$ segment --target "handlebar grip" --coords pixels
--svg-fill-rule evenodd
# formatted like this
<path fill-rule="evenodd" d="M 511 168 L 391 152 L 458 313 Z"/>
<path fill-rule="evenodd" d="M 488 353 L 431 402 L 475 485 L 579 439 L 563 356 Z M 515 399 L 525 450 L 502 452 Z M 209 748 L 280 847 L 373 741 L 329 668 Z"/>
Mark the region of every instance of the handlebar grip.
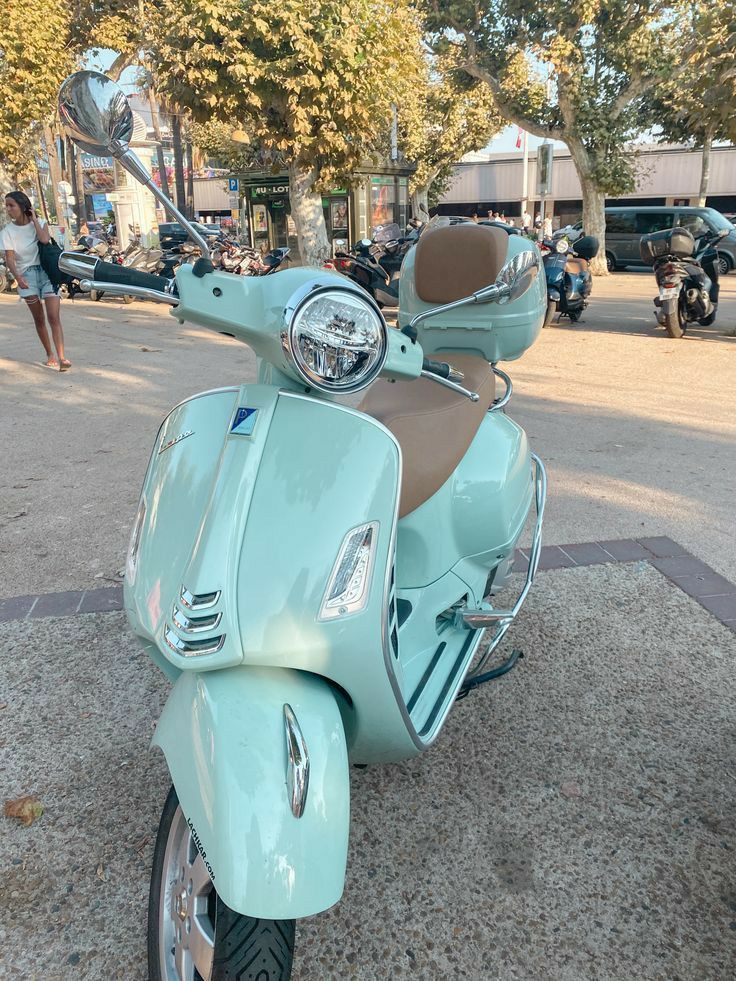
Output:
<path fill-rule="evenodd" d="M 143 272 L 132 267 L 100 261 L 94 266 L 94 280 L 96 281 L 125 286 L 137 286 L 158 291 L 163 293 L 168 280 L 160 276 Z"/>
<path fill-rule="evenodd" d="M 448 379 L 452 370 L 450 365 L 446 362 L 440 362 L 424 357 L 422 365 L 423 370 L 428 371 L 443 378 Z"/>

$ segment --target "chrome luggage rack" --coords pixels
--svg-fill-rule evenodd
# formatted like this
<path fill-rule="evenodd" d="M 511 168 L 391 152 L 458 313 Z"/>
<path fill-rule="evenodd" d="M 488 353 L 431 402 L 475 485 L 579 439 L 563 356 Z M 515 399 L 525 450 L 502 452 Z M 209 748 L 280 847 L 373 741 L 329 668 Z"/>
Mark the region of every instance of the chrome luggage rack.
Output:
<path fill-rule="evenodd" d="M 536 518 L 525 583 L 513 607 L 507 610 L 495 610 L 488 603 L 488 609 L 469 611 L 457 610 L 456 623 L 477 630 L 484 631 L 493 626 L 497 628 L 486 650 L 471 673 L 466 676 L 461 689 L 460 697 L 484 682 L 500 676 L 511 669 L 522 654 L 518 651 L 513 651 L 509 658 L 497 668 L 484 673 L 483 669 L 490 656 L 498 646 L 518 614 L 529 592 L 537 572 L 541 551 L 542 529 L 547 492 L 547 475 L 544 465 L 538 456 L 532 452 L 531 456 L 534 466 L 534 492 L 536 512 Z"/>

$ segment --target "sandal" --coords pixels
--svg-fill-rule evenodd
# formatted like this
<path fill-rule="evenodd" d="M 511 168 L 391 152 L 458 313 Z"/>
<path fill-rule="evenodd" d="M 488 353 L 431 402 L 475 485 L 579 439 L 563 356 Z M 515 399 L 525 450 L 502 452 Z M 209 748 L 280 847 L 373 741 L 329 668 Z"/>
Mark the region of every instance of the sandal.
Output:
<path fill-rule="evenodd" d="M 51 357 L 47 361 L 43 363 L 43 366 L 51 369 L 55 370 L 59 369 L 59 364 L 55 358 Z"/>
<path fill-rule="evenodd" d="M 68 359 L 62 358 L 59 363 L 59 371 L 66 371 L 72 367 L 72 363 Z"/>

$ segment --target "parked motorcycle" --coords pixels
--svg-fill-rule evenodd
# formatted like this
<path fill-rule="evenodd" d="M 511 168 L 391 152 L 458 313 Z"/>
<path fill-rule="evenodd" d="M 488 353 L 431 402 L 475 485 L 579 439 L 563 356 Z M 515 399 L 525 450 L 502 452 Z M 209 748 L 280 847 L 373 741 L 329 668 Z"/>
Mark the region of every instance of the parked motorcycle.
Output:
<path fill-rule="evenodd" d="M 640 256 L 645 263 L 652 265 L 660 295 L 654 299 L 656 319 L 672 338 L 682 338 L 689 323 L 697 322 L 705 326 L 713 324 L 716 318 L 719 294 L 719 259 L 716 244 L 728 234 L 728 230 L 707 232 L 696 241 L 689 230 L 679 227 L 644 235 L 640 240 Z"/>
<path fill-rule="evenodd" d="M 348 846 L 350 765 L 405 760 L 430 748 L 458 697 L 512 669 L 520 652 L 491 669 L 487 660 L 511 627 L 534 581 L 540 552 L 547 477 L 523 430 L 502 411 L 511 396 L 511 381 L 494 363 L 520 357 L 540 333 L 546 302 L 538 249 L 523 238 L 471 224 L 428 231 L 403 262 L 398 329 L 388 327 L 375 301 L 343 276 L 302 266 L 264 277 L 235 276 L 213 269 L 205 241 L 154 185 L 128 146 L 134 124 L 122 90 L 97 72 L 82 71 L 62 83 L 58 110 L 69 135 L 90 153 L 112 155 L 157 197 L 200 246 L 203 256 L 168 281 L 134 267 L 106 263 L 94 256 L 63 253 L 60 266 L 86 286 L 168 303 L 175 319 L 232 335 L 251 346 L 259 358 L 259 380 L 192 396 L 170 412 L 158 432 L 138 505 L 126 563 L 123 605 L 140 643 L 173 684 L 152 741 L 165 755 L 174 782 L 163 809 L 154 855 L 149 908 L 149 976 L 153 981 L 234 977 L 286 981 L 291 972 L 296 920 L 332 907 L 343 891 Z M 508 580 L 516 544 L 530 515 L 534 526 L 528 572 L 514 605 L 497 609 L 489 596 Z M 339 403 L 335 396 L 365 392 L 358 410 Z M 496 379 L 505 382 L 504 395 L 496 397 Z"/>
<path fill-rule="evenodd" d="M 599 252 L 599 240 L 593 236 L 582 236 L 573 241 L 563 237 L 544 241 L 541 246 L 547 286 L 548 300 L 544 323 L 545 328 L 550 326 L 556 313 L 569 318 L 571 322 L 577 322 L 588 304 L 588 298 L 592 289 L 592 277 L 588 264 Z"/>

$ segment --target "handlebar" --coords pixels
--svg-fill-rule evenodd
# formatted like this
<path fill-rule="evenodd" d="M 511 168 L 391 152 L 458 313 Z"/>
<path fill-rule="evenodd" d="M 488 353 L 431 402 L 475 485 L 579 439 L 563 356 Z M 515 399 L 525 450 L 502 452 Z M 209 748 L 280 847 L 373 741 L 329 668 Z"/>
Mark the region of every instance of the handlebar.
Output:
<path fill-rule="evenodd" d="M 175 294 L 175 281 L 156 275 L 141 271 L 133 267 L 103 261 L 93 255 L 64 251 L 59 258 L 59 270 L 81 281 L 91 281 L 94 288 L 105 288 L 120 295 L 128 293 L 142 297 L 177 304 L 178 300 Z"/>
<path fill-rule="evenodd" d="M 424 357 L 422 364 L 422 370 L 429 372 L 441 378 L 449 380 L 457 383 L 464 380 L 464 374 L 446 362 L 440 362 Z"/>

